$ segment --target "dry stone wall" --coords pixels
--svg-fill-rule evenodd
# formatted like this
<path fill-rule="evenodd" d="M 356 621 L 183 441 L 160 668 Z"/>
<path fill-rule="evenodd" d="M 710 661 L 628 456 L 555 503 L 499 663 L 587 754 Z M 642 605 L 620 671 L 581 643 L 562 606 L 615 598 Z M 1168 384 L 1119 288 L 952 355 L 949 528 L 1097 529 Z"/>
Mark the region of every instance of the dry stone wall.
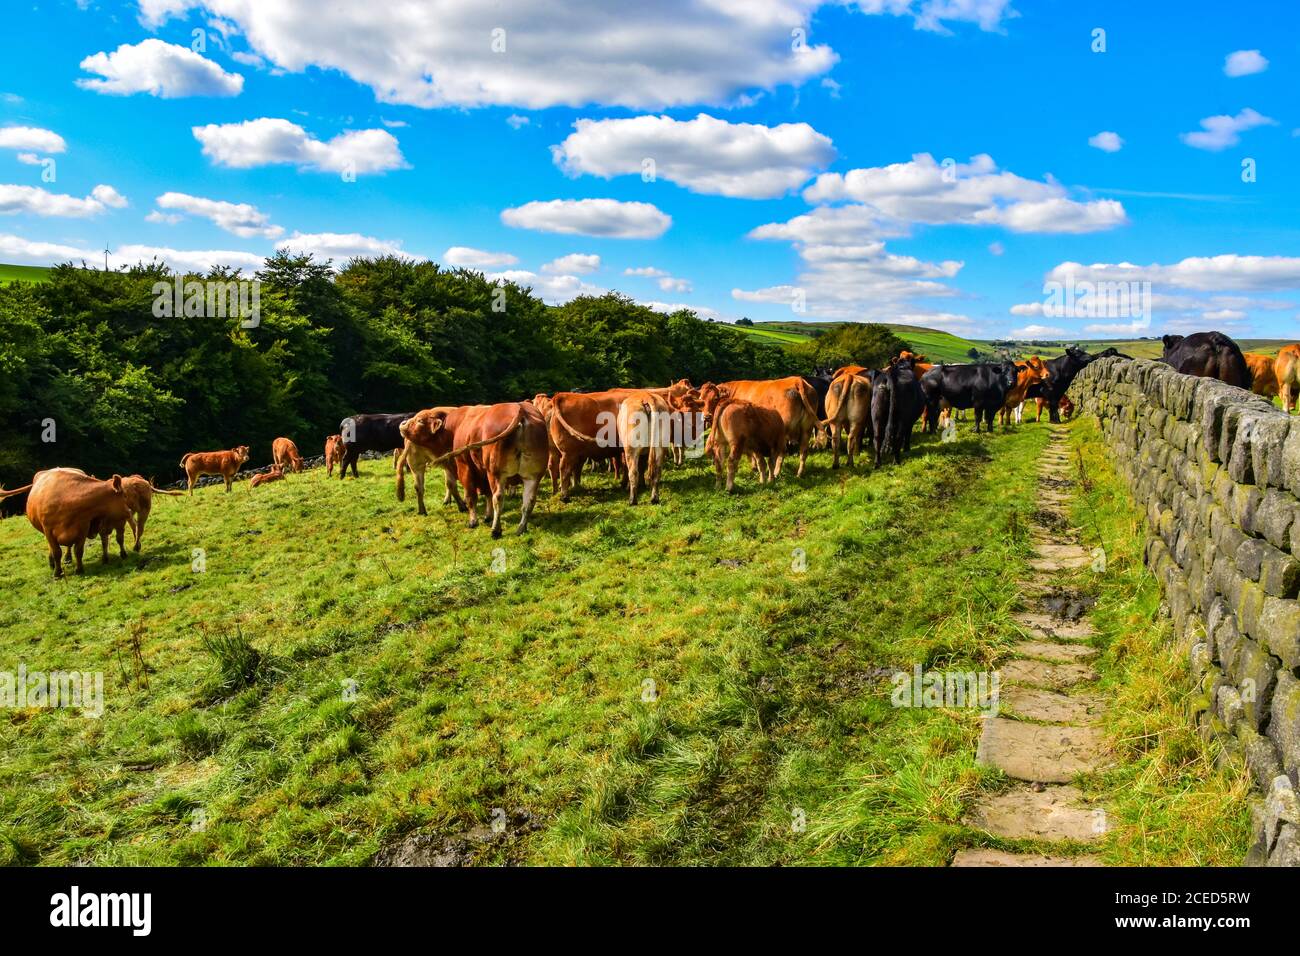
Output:
<path fill-rule="evenodd" d="M 1093 362 L 1079 373 L 1070 391 L 1083 410 L 1096 415 L 1115 464 L 1147 518 L 1146 564 L 1162 583 L 1179 641 L 1186 651 L 1199 689 L 1193 716 L 1204 733 L 1216 736 L 1228 754 L 1241 757 L 1263 794 L 1255 813 L 1255 842 L 1246 861 L 1253 864 L 1300 866 L 1300 620 L 1300 419 L 1290 416 L 1263 399 L 1215 380 L 1182 375 L 1160 362 L 1108 358 Z"/>

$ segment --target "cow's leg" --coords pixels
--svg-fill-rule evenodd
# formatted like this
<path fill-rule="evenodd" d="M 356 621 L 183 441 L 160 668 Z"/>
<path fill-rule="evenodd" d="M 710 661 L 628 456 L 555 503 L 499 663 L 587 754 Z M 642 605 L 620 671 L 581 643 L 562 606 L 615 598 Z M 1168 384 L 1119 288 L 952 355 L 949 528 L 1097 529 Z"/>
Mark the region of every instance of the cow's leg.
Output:
<path fill-rule="evenodd" d="M 573 455 L 566 453 L 561 453 L 559 459 L 559 501 L 568 502 L 572 488 L 576 486 L 575 473 L 575 459 Z M 579 459 L 576 464 L 581 464 Z"/>
<path fill-rule="evenodd" d="M 784 458 L 784 448 L 778 448 L 772 455 L 772 463 L 770 473 L 770 480 L 775 481 L 780 474 Z"/>
<path fill-rule="evenodd" d="M 491 537 L 496 538 L 502 537 L 501 524 L 504 494 L 504 482 L 494 474 L 489 473 L 488 478 L 489 490 L 493 510 L 491 524 Z"/>
<path fill-rule="evenodd" d="M 728 493 L 732 493 L 734 488 L 735 477 L 739 461 L 741 457 L 741 448 L 739 443 L 731 446 L 727 461 L 727 470 L 725 488 Z"/>
<path fill-rule="evenodd" d="M 83 561 L 85 541 L 85 537 L 81 537 L 75 542 L 73 548 L 77 575 L 84 574 L 84 566 Z"/>
<path fill-rule="evenodd" d="M 125 526 L 121 526 L 116 529 L 116 537 L 119 548 L 120 555 L 124 560 L 126 556 L 126 550 L 124 542 L 125 534 Z"/>
<path fill-rule="evenodd" d="M 192 496 L 196 481 L 196 476 L 187 472 L 187 486 L 189 495 Z"/>
<path fill-rule="evenodd" d="M 809 433 L 805 430 L 801 430 L 799 437 L 799 465 L 796 473 L 796 477 L 801 477 L 803 473 L 808 451 Z"/>
<path fill-rule="evenodd" d="M 139 554 L 141 547 L 141 540 L 148 516 L 148 512 L 142 511 L 138 515 L 135 521 L 133 535 L 134 533 L 134 541 L 133 550 Z"/>
<path fill-rule="evenodd" d="M 648 480 L 651 490 L 650 500 L 652 504 L 658 504 L 660 500 L 660 483 L 664 462 L 665 454 L 662 447 L 652 447 L 648 453 L 647 469 L 648 473 Z"/>
<path fill-rule="evenodd" d="M 639 453 L 637 449 L 630 447 L 625 447 L 624 454 L 624 461 L 629 499 L 631 505 L 637 505 L 640 479 Z"/>
<path fill-rule="evenodd" d="M 62 577 L 63 549 L 52 534 L 47 534 L 47 544 L 49 549 L 48 562 L 51 569 L 56 579 Z"/>
<path fill-rule="evenodd" d="M 715 437 L 712 442 L 712 456 L 715 472 L 715 490 L 719 490 L 723 487 L 724 477 L 724 460 L 725 456 L 722 442 Z"/>
<path fill-rule="evenodd" d="M 523 534 L 526 530 L 536 499 L 541 482 L 540 475 L 536 478 L 523 480 L 523 488 L 521 508 L 521 517 L 516 530 L 516 534 Z"/>
<path fill-rule="evenodd" d="M 835 469 L 839 468 L 841 425 L 839 421 L 834 421 L 831 427 L 832 432 L 831 439 L 833 450 L 833 457 L 832 468 Z"/>

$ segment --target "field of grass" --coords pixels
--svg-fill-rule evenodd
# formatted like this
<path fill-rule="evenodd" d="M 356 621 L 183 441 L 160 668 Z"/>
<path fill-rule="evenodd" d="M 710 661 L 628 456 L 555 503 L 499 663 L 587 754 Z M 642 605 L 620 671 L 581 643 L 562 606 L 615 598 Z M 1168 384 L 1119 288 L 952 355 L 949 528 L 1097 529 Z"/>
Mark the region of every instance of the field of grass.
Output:
<path fill-rule="evenodd" d="M 0 524 L 0 668 L 103 671 L 107 709 L 99 720 L 52 709 L 5 710 L 0 718 L 0 863 L 362 864 L 412 832 L 451 838 L 500 819 L 513 821 L 501 839 L 472 844 L 471 863 L 944 864 L 958 848 L 990 842 L 960 822 L 974 797 L 1007 781 L 973 762 L 981 720 L 975 711 L 892 707 L 890 675 L 901 670 L 987 670 L 1017 636 L 1010 618 L 1028 552 L 1026 532 L 1044 427 L 1028 426 L 946 444 L 924 439 L 901 467 L 830 471 L 826 452 L 813 456 L 805 477 L 720 496 L 701 461 L 669 472 L 662 505 L 629 507 L 609 476 L 592 474 L 569 505 L 544 496 L 528 535 L 494 541 L 453 510 L 435 507 L 425 519 L 394 499 L 392 477 L 380 462 L 366 462 L 360 482 L 329 480 L 318 470 L 252 491 L 244 484 L 156 502 L 142 554 L 104 566 L 91 557 L 86 576 L 52 581 L 41 539 L 21 517 Z M 1116 547 L 1114 590 L 1103 590 L 1103 620 L 1113 621 L 1111 691 L 1124 706 L 1120 737 L 1132 765 L 1088 786 L 1117 800 L 1124 818 L 1107 851 L 1111 862 L 1238 862 L 1241 811 L 1176 718 L 1177 657 L 1160 644 L 1155 597 L 1123 539 Z M 1119 501 L 1107 501 L 1102 533 L 1129 533 Z"/>
<path fill-rule="evenodd" d="M 959 337 L 943 331 L 899 324 L 885 324 L 898 336 L 912 345 L 913 349 L 935 361 L 954 362 L 969 362 L 968 352 L 973 347 L 984 353 L 990 353 L 994 350 L 986 343 L 979 343 Z M 758 322 L 751 326 L 734 326 L 742 332 L 770 341 L 774 344 L 787 344 L 806 341 L 814 330 L 826 331 L 842 323 L 835 322 L 810 322 L 783 321 L 779 322 Z"/>
<path fill-rule="evenodd" d="M 0 284 L 21 280 L 25 281 L 44 282 L 49 269 L 45 267 L 17 265 L 0 264 Z"/>
<path fill-rule="evenodd" d="M 1159 359 L 1163 353 L 1163 346 L 1160 338 L 1154 339 L 1122 340 L 1091 340 L 1078 343 L 1091 354 L 1112 346 L 1123 354 L 1136 358 Z M 1288 339 L 1236 339 L 1243 351 L 1275 355 L 1280 347 L 1294 340 Z M 1064 354 L 1065 344 L 1023 347 L 1020 350 L 1023 355 L 1037 354 L 1047 359 Z M 983 343 L 984 347 L 991 349 L 991 343 Z"/>

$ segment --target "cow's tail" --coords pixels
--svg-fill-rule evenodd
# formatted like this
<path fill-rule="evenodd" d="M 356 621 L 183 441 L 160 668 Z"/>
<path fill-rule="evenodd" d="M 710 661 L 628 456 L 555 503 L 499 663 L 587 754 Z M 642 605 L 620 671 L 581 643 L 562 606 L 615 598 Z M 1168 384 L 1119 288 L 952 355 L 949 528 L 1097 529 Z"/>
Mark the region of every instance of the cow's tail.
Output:
<path fill-rule="evenodd" d="M 505 429 L 494 437 L 473 442 L 444 454 L 434 459 L 431 464 L 438 465 L 447 460 L 455 458 L 469 451 L 502 441 L 517 429 L 521 431 L 525 423 L 524 413 L 521 406 L 514 421 Z"/>
<path fill-rule="evenodd" d="M 0 489 L 0 499 L 2 499 L 17 495 L 31 490 L 34 484 L 29 484 L 19 488 L 8 490 Z"/>
<path fill-rule="evenodd" d="M 182 458 L 179 463 L 179 467 L 184 468 L 186 464 L 187 460 L 195 454 L 194 452 L 190 452 L 185 454 Z"/>
<path fill-rule="evenodd" d="M 177 490 L 168 490 L 157 488 L 151 481 L 150 485 L 152 493 L 173 496 L 180 496 L 184 495 L 184 492 Z"/>
<path fill-rule="evenodd" d="M 560 408 L 560 403 L 558 398 L 552 400 L 552 406 L 554 417 L 566 431 L 579 440 L 594 444 L 597 442 L 596 438 L 584 434 L 573 427 L 565 420 Z"/>

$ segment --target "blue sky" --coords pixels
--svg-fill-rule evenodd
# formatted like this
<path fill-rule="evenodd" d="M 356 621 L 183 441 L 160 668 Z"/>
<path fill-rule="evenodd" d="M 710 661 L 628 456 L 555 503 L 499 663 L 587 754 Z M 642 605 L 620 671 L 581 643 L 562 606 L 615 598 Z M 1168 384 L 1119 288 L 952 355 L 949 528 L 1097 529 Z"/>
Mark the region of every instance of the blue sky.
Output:
<path fill-rule="evenodd" d="M 667 0 L 659 5 L 523 0 L 495 5 L 433 0 L 396 14 L 381 4 L 295 0 L 58 0 L 11 6 L 0 84 L 0 261 L 44 264 L 113 249 L 112 263 L 157 256 L 184 268 L 224 261 L 247 268 L 282 243 L 340 260 L 385 250 L 480 268 L 532 285 L 549 301 L 612 288 L 663 308 L 684 305 L 718 318 L 896 320 L 981 337 L 1122 337 L 1217 328 L 1237 336 L 1296 336 L 1300 304 L 1299 186 L 1295 172 L 1300 10 L 1283 3 L 1071 3 L 1048 0 L 870 0 L 836 5 L 803 0 Z M 1088 294 L 1090 281 L 1122 283 L 1105 306 L 1061 308 L 1046 282 Z"/>

